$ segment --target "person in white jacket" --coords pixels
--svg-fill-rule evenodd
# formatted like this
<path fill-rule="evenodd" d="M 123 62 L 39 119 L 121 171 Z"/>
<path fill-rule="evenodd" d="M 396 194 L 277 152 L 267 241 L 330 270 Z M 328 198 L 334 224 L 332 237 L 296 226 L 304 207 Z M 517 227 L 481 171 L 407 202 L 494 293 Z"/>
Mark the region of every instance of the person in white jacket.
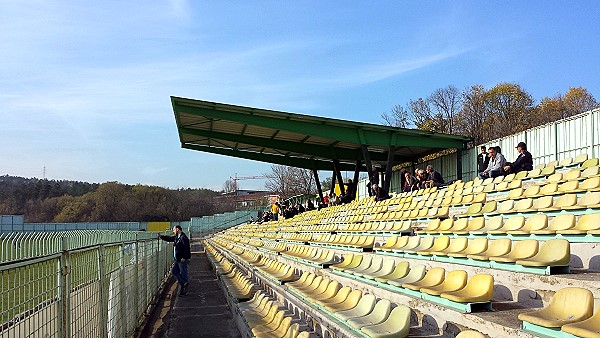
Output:
<path fill-rule="evenodd" d="M 502 154 L 497 152 L 497 149 L 494 147 L 490 147 L 488 150 L 489 161 L 488 166 L 485 170 L 478 175 L 480 179 L 485 179 L 489 177 L 495 177 L 503 175 L 503 168 L 506 164 L 506 160 Z"/>

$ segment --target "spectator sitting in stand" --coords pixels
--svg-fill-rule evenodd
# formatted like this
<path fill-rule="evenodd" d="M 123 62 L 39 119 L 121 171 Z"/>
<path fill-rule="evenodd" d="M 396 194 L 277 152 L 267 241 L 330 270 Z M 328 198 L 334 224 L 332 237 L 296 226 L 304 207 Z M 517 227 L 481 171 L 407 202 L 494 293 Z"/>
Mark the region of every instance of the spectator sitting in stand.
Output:
<path fill-rule="evenodd" d="M 417 179 L 413 176 L 411 174 L 408 170 L 404 174 L 405 179 L 404 182 L 403 189 L 401 189 L 405 192 L 409 192 L 414 190 L 417 183 Z"/>
<path fill-rule="evenodd" d="M 503 175 L 503 168 L 506 162 L 506 160 L 502 154 L 498 152 L 498 147 L 489 147 L 488 152 L 490 158 L 488 166 L 483 172 L 477 176 L 481 179 L 492 178 Z"/>
<path fill-rule="evenodd" d="M 322 201 L 324 200 L 320 198 L 317 200 L 318 204 L 318 210 L 320 210 L 327 207 L 327 203 L 326 205 L 324 201 Z M 325 197 L 327 197 L 326 195 Z"/>
<path fill-rule="evenodd" d="M 426 168 L 428 176 L 428 180 L 425 183 L 425 187 L 428 188 L 440 186 L 444 184 L 444 181 L 442 176 L 439 172 L 435 171 L 431 165 L 428 165 Z"/>
<path fill-rule="evenodd" d="M 329 201 L 329 206 L 337 205 L 338 203 L 338 198 L 334 191 L 333 193 L 330 194 Z"/>
<path fill-rule="evenodd" d="M 416 185 L 417 190 L 426 188 L 426 182 L 430 180 L 429 179 L 425 170 L 421 169 L 418 169 L 416 179 L 417 181 L 415 187 Z"/>
<path fill-rule="evenodd" d="M 390 197 L 387 192 L 384 188 L 380 187 L 376 184 L 373 184 L 372 186 L 374 195 L 375 197 L 375 201 L 380 201 L 385 200 L 390 198 Z"/>
<path fill-rule="evenodd" d="M 527 151 L 527 145 L 523 142 L 519 142 L 516 148 L 519 154 L 516 160 L 512 163 L 508 162 L 504 165 L 503 169 L 506 174 L 517 173 L 524 170 L 529 171 L 533 169 L 533 161 L 531 153 Z"/>
<path fill-rule="evenodd" d="M 367 184 L 367 190 L 369 194 L 369 196 L 373 196 L 373 192 L 371 188 L 373 184 L 379 184 L 379 175 L 375 166 L 372 166 L 371 170 L 368 171 L 369 181 Z"/>
<path fill-rule="evenodd" d="M 307 204 L 306 209 L 308 211 L 310 211 L 315 209 L 315 204 L 314 206 L 313 202 L 309 199 L 306 200 L 306 206 Z"/>
<path fill-rule="evenodd" d="M 296 208 L 298 212 L 298 213 L 302 213 L 305 212 L 305 209 L 303 205 L 299 203 L 296 206 Z"/>

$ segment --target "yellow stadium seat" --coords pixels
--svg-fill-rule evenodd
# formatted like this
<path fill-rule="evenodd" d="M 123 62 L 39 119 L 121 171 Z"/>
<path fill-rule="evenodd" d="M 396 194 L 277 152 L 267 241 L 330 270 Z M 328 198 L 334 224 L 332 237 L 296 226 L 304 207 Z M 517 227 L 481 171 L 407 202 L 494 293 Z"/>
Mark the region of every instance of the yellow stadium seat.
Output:
<path fill-rule="evenodd" d="M 504 234 L 509 231 L 519 230 L 520 229 L 524 226 L 525 222 L 525 217 L 523 216 L 514 216 L 504 220 L 503 223 L 502 227 L 498 229 L 491 229 L 486 232 L 489 234 Z"/>
<path fill-rule="evenodd" d="M 406 249 L 413 249 L 418 246 L 421 240 L 421 236 L 405 236 L 406 240 L 405 245 L 400 246 L 398 245 L 391 250 L 391 251 L 396 252 L 402 252 Z"/>
<path fill-rule="evenodd" d="M 522 228 L 513 230 L 508 230 L 507 233 L 513 235 L 526 235 L 531 233 L 532 231 L 537 230 L 544 229 L 548 227 L 548 216 L 545 214 L 537 214 L 527 218 Z"/>
<path fill-rule="evenodd" d="M 441 220 L 439 219 L 434 219 L 430 221 L 429 222 L 425 228 L 426 229 L 414 231 L 418 234 L 421 233 L 435 233 L 436 231 L 439 227 L 441 223 Z"/>
<path fill-rule="evenodd" d="M 323 276 L 316 276 L 313 280 L 308 279 L 304 284 L 297 286 L 291 286 L 290 288 L 298 292 L 302 293 L 306 291 L 314 290 L 315 289 L 320 285 L 323 280 Z"/>
<path fill-rule="evenodd" d="M 464 330 L 466 331 L 462 331 L 455 337 L 458 338 L 485 338 L 487 337 L 483 334 L 477 331 L 471 330 Z"/>
<path fill-rule="evenodd" d="M 585 161 L 581 164 L 581 168 L 587 168 L 591 167 L 598 166 L 599 162 L 599 159 L 597 158 L 592 158 Z"/>
<path fill-rule="evenodd" d="M 547 306 L 539 310 L 519 314 L 518 319 L 529 323 L 548 328 L 559 328 L 563 325 L 582 321 L 592 317 L 594 302 L 593 294 L 587 289 L 571 287 L 567 287 L 559 290 L 552 298 Z"/>
<path fill-rule="evenodd" d="M 401 248 L 407 244 L 410 237 L 416 237 L 414 236 L 398 236 L 393 246 L 391 247 L 381 246 L 383 247 L 374 248 L 374 250 L 385 251 L 391 251 L 394 249 Z"/>
<path fill-rule="evenodd" d="M 496 213 L 500 213 L 500 214 L 504 213 L 508 213 L 513 212 L 515 203 L 513 200 L 506 200 L 499 203 L 497 208 Z"/>
<path fill-rule="evenodd" d="M 400 236 L 389 236 L 384 244 L 378 247 L 374 247 L 375 250 L 390 249 L 395 245 L 399 237 Z"/>
<path fill-rule="evenodd" d="M 573 161 L 572 164 L 573 165 L 580 165 L 586 161 L 588 160 L 588 155 L 587 153 L 583 153 L 581 154 L 576 156 Z"/>
<path fill-rule="evenodd" d="M 594 191 L 599 191 L 600 189 L 600 176 L 596 176 L 594 177 L 590 177 L 584 180 L 579 186 L 579 191 L 589 192 Z"/>
<path fill-rule="evenodd" d="M 541 169 L 537 167 L 530 171 L 529 170 L 527 177 L 523 179 L 532 179 L 537 178 L 542 176 L 541 173 L 542 169 Z"/>
<path fill-rule="evenodd" d="M 376 296 L 369 294 L 362 296 L 358 303 L 356 307 L 348 310 L 336 312 L 334 315 L 342 320 L 346 320 L 357 317 L 362 317 L 369 314 L 375 306 L 376 302 Z"/>
<path fill-rule="evenodd" d="M 342 303 L 349 295 L 352 290 L 349 286 L 345 286 L 341 288 L 340 288 L 334 297 L 328 299 L 318 300 L 314 302 L 320 306 L 324 306 Z"/>
<path fill-rule="evenodd" d="M 244 319 L 250 328 L 267 323 L 271 322 L 277 313 L 279 306 L 273 302 L 269 302 L 272 304 L 265 310 L 267 311 L 255 314 L 244 314 Z"/>
<path fill-rule="evenodd" d="M 573 228 L 576 224 L 575 219 L 575 214 L 559 214 L 553 218 L 547 228 L 540 229 L 531 231 L 532 234 L 553 234 L 557 232 L 555 231 L 561 230 L 565 230 Z"/>
<path fill-rule="evenodd" d="M 403 283 L 401 286 L 404 288 L 414 290 L 420 290 L 421 288 L 432 287 L 436 286 L 440 284 L 444 281 L 445 273 L 445 269 L 440 267 L 439 267 L 429 269 L 423 278 L 417 281 L 413 282 Z"/>
<path fill-rule="evenodd" d="M 582 174 L 582 170 L 578 168 L 577 169 L 573 169 L 563 174 L 563 178 L 562 176 L 563 181 L 579 180 Z"/>
<path fill-rule="evenodd" d="M 351 309 L 355 307 L 358 303 L 362 295 L 362 291 L 358 290 L 352 290 L 344 301 L 340 303 L 325 306 L 325 309 L 330 312 L 334 313 Z"/>
<path fill-rule="evenodd" d="M 504 255 L 509 253 L 511 248 L 512 243 L 510 239 L 502 238 L 501 239 L 493 240 L 489 245 L 486 251 L 482 252 L 483 253 L 477 254 L 467 255 L 467 259 L 468 258 L 476 260 L 489 260 L 490 257 Z"/>
<path fill-rule="evenodd" d="M 514 179 L 519 179 L 521 180 L 526 178 L 528 174 L 528 171 L 521 171 L 516 174 Z"/>
<path fill-rule="evenodd" d="M 471 232 L 475 232 L 480 230 L 484 228 L 485 224 L 485 218 L 482 216 L 478 217 L 475 217 L 468 220 L 468 225 L 466 229 L 462 230 L 458 230 L 458 229 L 453 232 L 456 234 L 467 234 Z M 460 221 L 462 220 L 459 220 L 456 222 Z"/>
<path fill-rule="evenodd" d="M 430 255 L 441 256 L 446 256 L 450 253 L 454 253 L 459 252 L 466 249 L 468 242 L 468 238 L 464 237 L 456 237 L 458 238 L 454 238 L 450 239 L 450 243 L 449 244 L 445 249 L 437 251 L 433 251 L 433 250 L 429 252 Z"/>
<path fill-rule="evenodd" d="M 494 281 L 493 276 L 486 274 L 476 274 L 467 281 L 467 285 L 462 289 L 457 291 L 442 293 L 440 296 L 449 300 L 461 303 L 487 302 L 492 300 Z"/>
<path fill-rule="evenodd" d="M 401 261 L 396 264 L 393 271 L 390 273 L 386 275 L 378 277 L 374 277 L 375 281 L 382 283 L 386 283 L 388 280 L 399 279 L 404 277 L 408 274 L 409 270 L 409 263 L 405 261 Z"/>
<path fill-rule="evenodd" d="M 417 266 L 411 267 L 407 275 L 401 278 L 393 279 L 388 279 L 386 282 L 391 285 L 400 286 L 405 283 L 412 283 L 422 279 L 426 273 L 426 267 L 423 265 L 415 265 Z"/>
<path fill-rule="evenodd" d="M 415 253 L 419 251 L 423 251 L 427 250 L 433 246 L 434 241 L 435 237 L 433 236 L 428 235 L 421 237 L 421 238 L 419 245 L 413 248 L 409 248 L 405 247 L 403 251 L 403 252 L 408 253 Z"/>
<path fill-rule="evenodd" d="M 567 235 L 571 235 L 584 234 L 590 231 L 600 230 L 600 212 L 591 214 L 585 214 L 581 216 L 574 227 L 567 229 L 561 230 L 557 230 L 556 233 Z"/>
<path fill-rule="evenodd" d="M 371 263 L 366 269 L 360 270 L 356 270 L 352 271 L 353 274 L 363 278 L 364 275 L 368 275 L 374 273 L 378 271 L 382 268 L 383 264 L 383 258 L 381 257 L 373 257 L 371 261 Z"/>
<path fill-rule="evenodd" d="M 537 185 L 532 185 L 525 189 L 522 196 L 528 198 L 535 197 L 540 195 L 540 192 L 541 186 Z"/>
<path fill-rule="evenodd" d="M 331 280 L 327 282 L 323 282 L 321 286 L 317 289 L 310 292 L 304 293 L 304 296 L 309 300 L 313 302 L 320 300 L 324 300 L 333 298 L 341 287 L 339 282 Z"/>
<path fill-rule="evenodd" d="M 484 220 L 485 223 L 483 227 L 477 230 L 473 230 L 469 231 L 469 233 L 474 234 L 486 234 L 490 231 L 496 230 L 501 228 L 503 224 L 504 219 L 501 215 L 497 215 Z"/>
<path fill-rule="evenodd" d="M 512 263 L 518 260 L 524 260 L 533 257 L 538 251 L 538 240 L 522 240 L 520 241 L 516 241 L 512 246 L 510 252 L 502 255 L 498 255 L 490 256 L 488 260 L 492 261 L 506 263 Z"/>
<path fill-rule="evenodd" d="M 347 320 L 347 323 L 353 327 L 359 329 L 365 326 L 373 325 L 381 323 L 388 317 L 391 311 L 391 305 L 390 301 L 384 299 L 380 299 L 376 304 L 372 311 L 368 314 L 364 316 L 360 317 L 355 317 Z"/>
<path fill-rule="evenodd" d="M 463 270 L 453 270 L 448 273 L 445 277 L 442 283 L 434 286 L 421 288 L 420 292 L 426 293 L 432 295 L 438 296 L 444 293 L 457 291 L 462 289 L 466 286 L 467 280 L 467 272 Z"/>
<path fill-rule="evenodd" d="M 262 322 L 262 323 L 257 325 L 251 326 L 251 330 L 254 335 L 258 335 L 256 334 L 271 332 L 275 330 L 281 325 L 285 315 L 285 310 L 280 310 L 282 311 L 278 311 L 275 315 L 270 321 L 266 322 Z M 291 322 L 291 316 L 290 318 L 290 324 Z"/>
<path fill-rule="evenodd" d="M 450 240 L 449 236 L 443 235 L 442 235 L 435 238 L 432 246 L 423 250 L 414 251 L 420 255 L 431 255 L 430 251 L 431 252 L 434 252 L 443 250 L 447 248 L 449 244 Z"/>
<path fill-rule="evenodd" d="M 362 262 L 363 256 L 359 255 L 348 254 L 344 257 L 344 261 L 338 264 L 333 265 L 328 268 L 332 268 L 331 269 L 343 271 L 347 269 L 351 269 L 356 267 Z"/>
<path fill-rule="evenodd" d="M 399 305 L 393 309 L 386 320 L 382 323 L 361 328 L 361 331 L 371 338 L 389 338 L 404 337 L 408 336 L 410 325 L 411 310 L 408 306 Z"/>
<path fill-rule="evenodd" d="M 583 179 L 599 176 L 600 174 L 600 167 L 597 165 L 593 166 L 587 167 L 584 169 L 582 168 L 583 170 L 581 174 L 581 178 L 585 178 Z"/>
<path fill-rule="evenodd" d="M 365 270 L 370 267 L 373 259 L 373 257 L 371 256 L 362 256 L 362 261 L 355 267 L 349 267 L 343 270 L 344 272 L 352 274 L 354 271 L 359 272 Z"/>
<path fill-rule="evenodd" d="M 544 242 L 541 246 L 537 254 L 530 258 L 523 260 L 517 260 L 516 264 L 533 267 L 556 266 L 568 266 L 570 261 L 570 245 L 568 241 L 563 239 L 555 239 Z"/>
<path fill-rule="evenodd" d="M 487 249 L 488 245 L 488 238 L 475 238 L 470 241 L 465 249 L 461 251 L 453 253 L 447 253 L 447 256 L 454 257 L 466 257 L 470 254 L 479 254 L 483 252 Z"/>
<path fill-rule="evenodd" d="M 392 259 L 385 259 L 380 269 L 376 271 L 367 273 L 366 272 L 362 274 L 362 277 L 369 279 L 374 279 L 377 277 L 385 276 L 388 275 L 394 271 L 395 265 L 395 261 Z"/>
<path fill-rule="evenodd" d="M 561 328 L 562 331 L 579 337 L 600 338 L 600 307 L 593 316 L 585 320 L 573 323 L 563 325 Z"/>
<path fill-rule="evenodd" d="M 445 233 L 449 234 L 453 234 L 461 231 L 465 231 L 468 227 L 469 221 L 467 218 L 461 218 L 454 221 L 452 227 L 446 232 Z"/>
<path fill-rule="evenodd" d="M 438 233 L 444 234 L 451 233 L 451 231 L 450 231 L 453 226 L 454 222 L 454 219 L 450 218 L 443 220 L 437 230 Z"/>

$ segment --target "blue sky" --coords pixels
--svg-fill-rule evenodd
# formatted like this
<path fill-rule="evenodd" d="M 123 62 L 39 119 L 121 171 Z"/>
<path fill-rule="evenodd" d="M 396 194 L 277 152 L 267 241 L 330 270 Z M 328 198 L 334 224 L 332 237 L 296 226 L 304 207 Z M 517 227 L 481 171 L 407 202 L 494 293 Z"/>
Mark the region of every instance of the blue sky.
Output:
<path fill-rule="evenodd" d="M 258 175 L 270 171 L 270 165 L 180 149 L 169 95 L 382 124 L 381 114 L 408 100 L 429 95 L 434 89 L 451 85 L 461 88 L 479 83 L 489 88 L 500 82 L 518 82 L 538 101 L 543 97 L 565 92 L 571 86 L 584 86 L 600 100 L 600 28 L 597 17 L 600 10 L 599 1 L 391 1 L 369 2 L 328 1 L 110 1 L 0 1 L 0 174 L 41 177 L 45 166 L 47 178 L 102 182 L 114 180 L 131 184 L 139 183 L 173 187 L 201 187 L 220 189 L 227 177 Z M 241 181 L 241 188 L 262 188 L 262 181 Z"/>

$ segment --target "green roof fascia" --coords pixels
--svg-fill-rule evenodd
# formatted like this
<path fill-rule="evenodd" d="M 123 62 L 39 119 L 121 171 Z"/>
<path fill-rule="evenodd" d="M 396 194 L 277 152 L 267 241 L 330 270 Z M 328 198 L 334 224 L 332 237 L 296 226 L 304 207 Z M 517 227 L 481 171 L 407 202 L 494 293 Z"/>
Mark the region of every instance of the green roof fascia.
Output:
<path fill-rule="evenodd" d="M 223 105 L 201 101 L 171 97 L 174 111 L 218 119 L 282 130 L 358 144 L 405 147 L 409 146 L 443 148 L 462 148 L 469 139 L 465 137 L 381 126 L 322 118 L 311 117 L 295 114 L 255 109 L 247 107 Z M 212 108 L 187 105 L 185 101 L 195 104 L 213 104 Z M 235 108 L 236 111 L 219 109 L 218 105 Z M 271 116 L 263 116 L 256 113 L 261 111 Z"/>
<path fill-rule="evenodd" d="M 182 148 L 235 157 L 258 161 L 274 164 L 277 164 L 296 167 L 300 168 L 322 170 L 333 170 L 333 162 L 314 159 L 307 159 L 294 157 L 273 155 L 253 152 L 205 146 L 188 144 L 182 144 Z M 341 170 L 347 171 L 351 171 L 355 169 L 355 164 L 340 163 Z"/>

